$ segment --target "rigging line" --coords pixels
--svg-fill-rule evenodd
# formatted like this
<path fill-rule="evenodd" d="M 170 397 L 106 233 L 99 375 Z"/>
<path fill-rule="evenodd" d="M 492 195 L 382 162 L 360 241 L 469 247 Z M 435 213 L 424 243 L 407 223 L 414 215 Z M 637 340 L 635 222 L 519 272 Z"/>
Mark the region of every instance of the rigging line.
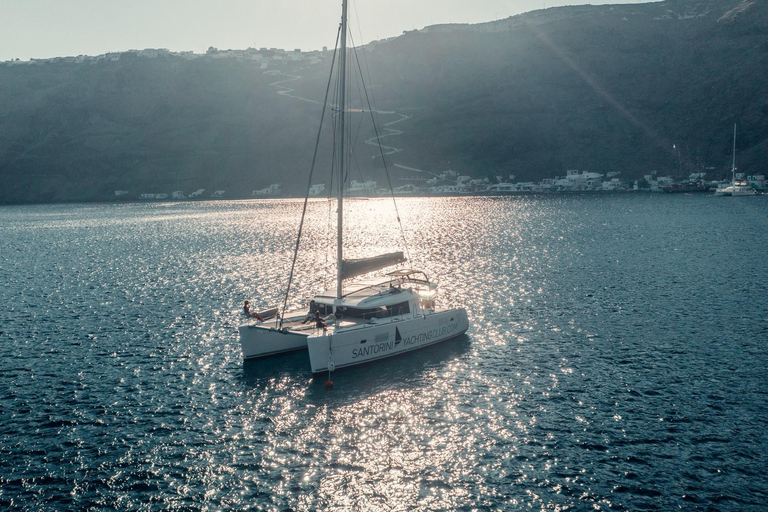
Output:
<path fill-rule="evenodd" d="M 326 229 L 326 237 L 332 238 L 332 209 L 333 201 L 335 196 L 334 191 L 335 180 L 341 183 L 337 176 L 336 167 L 337 169 L 337 152 L 338 146 L 337 141 L 338 131 L 338 115 L 332 116 L 332 148 L 330 166 L 330 173 L 327 202 L 328 206 L 328 213 Z M 324 290 L 330 287 L 327 281 L 329 277 L 334 277 L 329 274 L 330 265 L 328 263 L 331 246 L 326 243 L 326 266 L 324 274 Z M 336 73 L 335 78 L 335 82 L 333 87 L 334 93 L 334 98 L 338 98 L 338 91 L 340 79 L 340 73 Z M 337 112 L 341 112 L 337 105 L 335 109 Z M 338 53 L 338 46 L 335 51 Z"/>
<path fill-rule="evenodd" d="M 331 71 L 327 85 L 320 123 L 318 130 L 314 152 L 308 180 L 307 185 L 307 191 L 303 205 L 302 213 L 297 237 L 294 252 L 288 283 L 286 290 L 280 322 L 281 329 L 283 321 L 294 274 L 301 238 L 302 231 L 307 210 L 309 195 L 309 191 L 311 187 L 313 174 L 316 162 L 323 123 L 325 115 L 333 72 L 336 56 L 336 52 L 334 52 L 331 65 Z M 341 26 L 337 33 L 336 47 L 338 48 Z"/>
<path fill-rule="evenodd" d="M 368 83 L 371 84 L 373 83 L 370 73 L 370 66 L 367 59 L 367 53 L 364 47 L 361 47 L 361 51 L 363 58 L 363 62 L 364 66 L 361 66 L 358 58 L 358 67 L 360 70 L 360 75 L 362 79 L 363 74 L 362 69 L 364 67 L 366 72 Z M 371 110 L 373 116 L 375 116 L 375 122 L 380 124 L 379 117 L 379 112 L 375 102 L 375 97 L 372 89 L 371 91 L 371 101 L 369 104 L 369 110 Z M 355 48 L 355 54 L 357 59 L 357 48 Z M 360 37 L 362 41 L 362 33 L 360 33 Z M 358 30 L 360 26 L 358 21 Z M 380 141 L 376 140 L 379 144 L 380 146 Z M 365 80 L 363 77 L 363 81 Z M 361 103 L 362 105 L 362 98 Z"/>
<path fill-rule="evenodd" d="M 364 103 L 363 97 L 360 93 L 361 90 L 365 90 L 365 80 L 361 72 L 355 75 L 355 78 L 358 84 L 358 94 L 361 107 Z M 362 182 L 364 183 L 365 179 L 362 174 L 362 170 L 356 153 L 353 154 L 355 163 L 355 167 Z M 350 29 L 349 37 L 352 42 L 351 48 L 357 59 L 357 52 L 358 48 L 354 42 L 354 37 Z M 359 138 L 362 128 L 363 116 L 360 116 L 360 121 L 358 125 L 358 129 L 355 136 L 355 141 L 359 140 Z M 357 26 L 362 41 L 362 35 L 359 29 L 359 20 Z M 360 113 L 366 112 L 361 108 Z M 357 12 L 355 8 L 355 14 L 357 20 Z M 369 83 L 371 82 L 369 74 Z M 352 5 L 356 7 L 354 3 Z M 365 55 L 364 50 L 363 53 Z"/>
<path fill-rule="evenodd" d="M 360 101 L 360 106 L 364 105 L 363 96 L 360 92 L 365 89 L 365 80 L 362 75 L 362 73 L 359 73 L 354 75 L 357 85 L 358 97 Z M 357 153 L 353 152 L 352 157 L 355 162 L 355 171 L 356 169 L 361 182 L 364 183 L 365 181 L 360 163 L 357 157 Z M 354 145 L 359 140 L 363 125 L 363 116 L 360 116 L 360 121 L 357 126 L 357 131 L 355 132 Z M 357 47 L 355 44 L 355 40 L 351 29 L 349 32 L 349 38 L 352 43 L 350 47 L 353 52 L 357 55 Z M 351 173 L 351 164 L 347 174 Z M 365 112 L 361 107 L 360 109 L 361 113 Z M 355 11 L 355 16 L 357 16 L 357 11 Z M 358 22 L 358 30 L 360 26 Z"/>
<path fill-rule="evenodd" d="M 362 130 L 363 120 L 364 116 L 358 116 L 358 121 L 357 126 L 354 133 L 354 137 L 351 136 L 352 131 L 350 129 L 351 148 L 355 148 L 360 138 Z M 362 180 L 362 172 L 359 165 L 357 156 L 357 152 L 352 151 L 351 159 L 353 159 L 355 163 L 355 169 L 357 170 L 360 177 Z M 359 82 L 359 78 L 355 75 L 355 79 L 358 83 L 357 84 L 358 96 L 362 106 L 362 97 L 360 93 L 361 86 Z M 352 167 L 350 164 L 350 169 L 348 169 L 348 174 L 352 172 Z M 354 52 L 354 46 L 353 49 Z"/>
<path fill-rule="evenodd" d="M 354 137 L 350 142 L 350 148 L 354 148 L 359 140 L 362 129 L 363 117 L 361 114 Z M 359 91 L 365 88 L 362 76 L 355 75 L 355 78 L 358 84 L 357 87 L 360 104 L 363 105 L 363 98 Z M 363 177 L 362 172 L 356 152 L 351 151 L 355 165 L 354 167 L 360 177 L 361 181 L 365 181 Z M 351 43 L 350 48 L 353 52 L 357 51 L 352 34 L 350 30 L 349 36 Z M 350 165 L 347 171 L 347 177 L 351 173 L 352 165 Z M 361 108 L 360 113 L 364 112 Z"/>
<path fill-rule="evenodd" d="M 331 170 L 329 193 L 329 201 L 331 201 L 334 196 L 333 192 L 334 178 L 337 174 L 336 169 L 339 165 L 339 155 L 337 154 L 339 133 L 338 122 L 342 109 L 339 105 L 335 104 L 334 111 L 336 112 L 332 118 L 332 147 Z M 333 87 L 334 93 L 334 98 L 337 99 L 339 95 L 340 81 L 340 73 L 336 73 L 335 80 Z M 343 184 L 343 177 L 338 177 L 337 180 L 339 184 Z M 338 54 L 338 47 L 336 50 Z"/>
<path fill-rule="evenodd" d="M 331 153 L 330 166 L 328 180 L 328 185 L 326 192 L 327 213 L 325 231 L 323 234 L 324 237 L 329 237 L 332 230 L 331 222 L 332 208 L 331 210 L 333 193 L 336 158 L 336 114 L 331 115 Z M 330 246 L 325 243 L 325 270 L 329 269 L 330 251 Z M 328 289 L 328 276 L 324 270 L 322 279 L 323 283 L 323 290 Z M 338 96 L 337 92 L 338 86 L 338 75 L 333 85 L 333 94 L 334 98 Z M 338 46 L 334 51 L 334 59 L 338 53 Z M 330 110 L 336 111 L 335 103 Z"/>
<path fill-rule="evenodd" d="M 353 153 L 352 158 L 354 162 L 354 168 L 357 172 L 357 174 L 363 184 L 364 184 L 366 180 L 365 179 L 362 174 L 362 170 L 359 161 L 357 153 Z M 350 167 L 352 167 L 351 164 Z"/>
<path fill-rule="evenodd" d="M 372 106 L 371 98 L 369 97 L 367 88 L 363 87 L 363 90 L 370 113 L 375 133 L 385 172 L 397 218 L 398 223 L 403 241 L 404 247 L 408 261 L 411 260 L 407 241 L 399 212 L 392 185 L 391 179 L 386 161 L 380 141 L 380 137 L 378 127 L 374 113 L 374 109 Z M 361 78 L 363 73 L 357 51 L 354 51 L 355 58 Z"/>
<path fill-rule="evenodd" d="M 332 231 L 332 211 L 335 162 L 336 156 L 336 119 L 332 117 L 332 131 L 333 135 L 332 140 L 332 152 L 330 164 L 330 169 L 329 184 L 327 194 L 327 219 L 325 236 L 330 238 Z M 323 290 L 330 288 L 327 280 L 329 276 L 328 271 L 330 267 L 329 261 L 330 257 L 330 245 L 325 243 L 325 270 L 323 274 Z"/>
<path fill-rule="evenodd" d="M 355 81 L 357 86 L 358 98 L 360 102 L 361 108 L 359 109 L 355 109 L 351 107 L 348 110 L 348 112 L 364 112 L 362 109 L 362 96 L 359 92 L 364 85 L 360 85 L 361 79 L 360 75 L 354 75 Z M 348 36 L 350 43 L 347 50 L 351 50 L 355 54 L 358 48 L 355 44 L 353 35 L 352 36 L 351 30 Z M 351 96 L 352 80 L 349 80 L 349 92 Z"/>
<path fill-rule="evenodd" d="M 348 187 L 350 174 L 352 167 L 352 156 L 354 153 L 354 144 L 353 140 L 356 140 L 356 135 L 353 139 L 351 125 L 349 115 L 345 119 L 349 127 L 346 131 L 347 135 L 345 142 L 345 154 L 340 156 L 343 160 L 345 172 L 343 176 L 339 176 L 344 180 L 339 184 L 345 189 Z M 346 88 L 345 94 L 346 100 L 345 105 L 341 107 L 344 109 L 345 113 L 349 113 L 352 110 L 347 106 L 351 104 L 352 92 L 352 81 L 348 76 L 345 84 Z M 349 44 L 347 46 L 347 50 L 354 50 L 354 43 L 351 37 L 351 32 L 348 27 Z M 347 65 L 351 59 L 351 54 L 347 53 Z M 341 136 L 344 137 L 345 133 L 341 133 Z"/>

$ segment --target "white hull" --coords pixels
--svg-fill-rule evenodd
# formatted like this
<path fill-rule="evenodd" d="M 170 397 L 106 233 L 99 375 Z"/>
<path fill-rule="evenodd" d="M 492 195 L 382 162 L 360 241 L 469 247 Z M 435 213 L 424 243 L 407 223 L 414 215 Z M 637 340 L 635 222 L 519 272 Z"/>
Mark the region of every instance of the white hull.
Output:
<path fill-rule="evenodd" d="M 714 195 L 723 196 L 751 196 L 756 195 L 756 191 L 750 187 L 734 186 L 730 186 L 725 188 L 716 190 Z"/>
<path fill-rule="evenodd" d="M 715 195 L 720 196 L 753 196 L 757 194 L 756 190 L 751 187 L 746 180 L 743 179 L 743 176 L 737 177 L 736 172 L 736 124 L 734 124 L 733 149 L 732 179 L 729 185 L 724 187 L 718 187 L 715 192 Z"/>
<path fill-rule="evenodd" d="M 312 372 L 315 373 L 347 367 L 393 356 L 419 349 L 464 334 L 468 328 L 468 320 L 466 312 L 463 308 L 453 309 L 400 319 L 395 318 L 357 325 L 336 331 L 332 334 L 312 336 L 307 339 Z"/>
<path fill-rule="evenodd" d="M 251 359 L 300 350 L 306 349 L 308 334 L 312 331 L 305 333 L 298 333 L 294 331 L 284 331 L 278 330 L 273 327 L 268 327 L 264 324 L 247 324 L 239 327 L 240 340 L 244 360 Z"/>

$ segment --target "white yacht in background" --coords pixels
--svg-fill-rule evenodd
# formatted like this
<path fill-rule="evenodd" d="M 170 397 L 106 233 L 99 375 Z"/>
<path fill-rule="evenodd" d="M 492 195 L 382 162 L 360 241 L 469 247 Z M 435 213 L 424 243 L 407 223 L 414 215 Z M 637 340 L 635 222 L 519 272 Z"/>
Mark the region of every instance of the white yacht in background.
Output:
<path fill-rule="evenodd" d="M 405 268 L 392 271 L 377 279 L 350 281 L 366 274 L 406 262 L 402 251 L 363 259 L 344 259 L 344 186 L 339 186 L 336 203 L 337 221 L 336 288 L 318 294 L 310 301 L 308 310 L 275 316 L 274 320 L 254 320 L 238 327 L 244 360 L 308 347 L 312 372 L 324 372 L 397 355 L 447 340 L 465 333 L 469 325 L 465 308 L 436 309 L 437 283 L 430 280 L 423 271 Z M 334 154 L 343 156 L 336 159 L 334 173 L 345 178 L 352 155 L 347 143 L 345 119 L 348 114 L 346 97 L 347 89 L 347 0 L 343 0 L 339 50 L 337 102 L 334 143 Z M 293 274 L 293 269 L 288 279 L 288 294 Z M 301 237 L 304 216 L 298 232 Z M 306 198 L 314 191 L 310 186 Z"/>
<path fill-rule="evenodd" d="M 756 190 L 750 186 L 746 180 L 733 179 L 730 183 L 725 184 L 725 186 L 719 187 L 715 190 L 715 195 L 722 196 L 753 196 L 757 194 Z"/>
<path fill-rule="evenodd" d="M 736 174 L 735 156 L 736 146 L 736 126 L 734 123 L 733 150 L 732 173 L 732 179 L 730 183 L 721 184 L 715 191 L 715 195 L 720 196 L 752 196 L 757 194 L 756 190 L 754 188 L 750 187 L 747 181 L 743 179 L 737 179 Z"/>

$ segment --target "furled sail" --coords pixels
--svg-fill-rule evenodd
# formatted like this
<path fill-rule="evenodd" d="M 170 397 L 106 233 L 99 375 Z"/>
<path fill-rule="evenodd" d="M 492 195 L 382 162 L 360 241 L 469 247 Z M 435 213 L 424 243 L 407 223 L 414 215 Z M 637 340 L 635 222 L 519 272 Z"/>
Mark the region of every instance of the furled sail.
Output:
<path fill-rule="evenodd" d="M 341 273 L 342 279 L 347 279 L 397 264 L 402 263 L 406 261 L 403 252 L 396 252 L 367 258 L 343 260 Z"/>

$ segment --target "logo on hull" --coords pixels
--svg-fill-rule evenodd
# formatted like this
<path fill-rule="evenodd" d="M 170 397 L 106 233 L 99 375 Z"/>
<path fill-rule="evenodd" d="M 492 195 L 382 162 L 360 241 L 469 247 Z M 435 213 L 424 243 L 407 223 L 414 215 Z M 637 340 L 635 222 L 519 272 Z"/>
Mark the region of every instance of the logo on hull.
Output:
<path fill-rule="evenodd" d="M 415 334 L 403 338 L 397 326 L 396 328 L 394 341 L 384 342 L 361 348 L 356 348 L 352 350 L 352 359 L 374 355 L 393 350 L 402 343 L 403 347 L 410 347 L 441 338 L 457 331 L 460 323 L 457 321 L 440 326 L 430 330 Z"/>

